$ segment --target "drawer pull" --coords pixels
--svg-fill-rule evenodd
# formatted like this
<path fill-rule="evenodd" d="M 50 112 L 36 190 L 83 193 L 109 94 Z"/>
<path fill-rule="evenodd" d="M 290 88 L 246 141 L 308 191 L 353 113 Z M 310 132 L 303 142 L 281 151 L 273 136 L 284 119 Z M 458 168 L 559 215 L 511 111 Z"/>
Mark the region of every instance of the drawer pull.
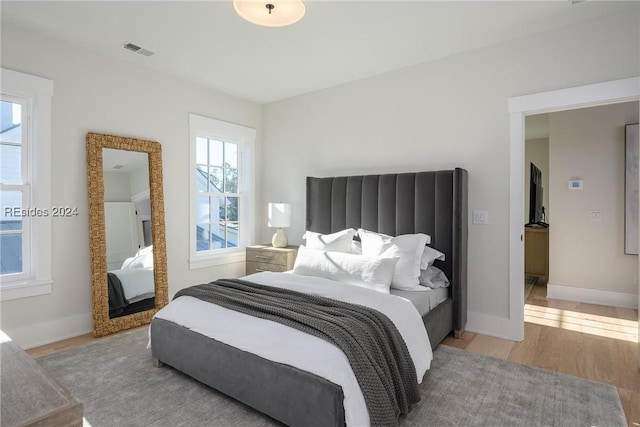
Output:
<path fill-rule="evenodd" d="M 269 270 L 260 269 L 256 268 L 255 271 L 258 272 L 264 272 Z"/>
<path fill-rule="evenodd" d="M 270 257 L 269 256 L 255 255 L 255 258 L 262 259 L 270 259 Z"/>

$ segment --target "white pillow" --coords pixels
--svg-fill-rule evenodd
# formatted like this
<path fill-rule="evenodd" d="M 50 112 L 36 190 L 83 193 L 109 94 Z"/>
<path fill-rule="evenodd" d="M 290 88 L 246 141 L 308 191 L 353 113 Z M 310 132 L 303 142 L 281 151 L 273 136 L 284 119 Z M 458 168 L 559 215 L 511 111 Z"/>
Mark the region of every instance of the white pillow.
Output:
<path fill-rule="evenodd" d="M 140 248 L 134 256 L 126 259 L 122 264 L 121 269 L 134 268 L 153 269 L 154 266 L 153 261 L 153 246 L 151 245 L 141 249 Z"/>
<path fill-rule="evenodd" d="M 420 285 L 435 289 L 436 288 L 441 288 L 448 287 L 450 283 L 444 272 L 431 264 L 428 268 L 421 271 L 420 280 Z"/>
<path fill-rule="evenodd" d="M 306 240 L 305 244 L 308 249 L 337 252 L 351 252 L 351 245 L 353 238 L 356 234 L 356 230 L 352 228 L 326 235 L 310 231 L 306 231 L 302 238 Z"/>
<path fill-rule="evenodd" d="M 380 292 L 388 294 L 397 258 L 379 257 L 370 257 L 338 252 L 327 252 L 310 249 L 300 245 L 294 266 L 293 273 L 302 275 L 322 277 L 343 283 L 364 287 Z"/>
<path fill-rule="evenodd" d="M 419 284 L 421 258 L 426 243 L 429 239 L 428 235 L 420 233 L 416 234 L 407 234 L 394 237 L 383 234 L 361 229 L 357 230 L 362 243 L 363 256 L 372 256 L 398 257 L 399 259 L 396 265 L 391 285 L 392 288 L 403 290 L 414 290 Z"/>
<path fill-rule="evenodd" d="M 421 258 L 421 262 L 420 269 L 425 270 L 431 265 L 432 265 L 435 260 L 445 261 L 445 254 L 433 248 L 426 246 L 424 250 Z"/>

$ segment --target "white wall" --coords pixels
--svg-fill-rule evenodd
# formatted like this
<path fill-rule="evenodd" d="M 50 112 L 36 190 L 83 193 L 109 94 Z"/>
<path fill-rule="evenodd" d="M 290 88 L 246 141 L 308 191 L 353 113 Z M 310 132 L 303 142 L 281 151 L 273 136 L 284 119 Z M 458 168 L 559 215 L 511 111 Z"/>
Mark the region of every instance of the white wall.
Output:
<path fill-rule="evenodd" d="M 524 185 L 525 204 L 524 213 L 524 224 L 529 223 L 529 215 L 530 175 L 530 162 L 537 166 L 542 174 L 543 200 L 543 205 L 545 209 L 546 218 L 545 222 L 549 223 L 549 215 L 550 211 L 549 198 L 549 138 L 542 138 L 538 139 L 525 140 L 525 157 L 524 170 L 525 174 Z"/>
<path fill-rule="evenodd" d="M 549 286 L 565 286 L 633 294 L 637 293 L 637 255 L 624 255 L 624 216 L 625 124 L 637 123 L 639 112 L 638 102 L 633 102 L 554 113 L 550 114 L 550 203 L 553 208 L 553 219 L 550 230 L 550 245 Z M 568 190 L 569 179 L 583 179 L 584 190 Z M 590 221 L 590 210 L 601 210 L 603 214 L 601 222 Z"/>
<path fill-rule="evenodd" d="M 130 179 L 130 175 L 125 173 L 109 172 L 103 172 L 104 188 L 104 202 L 127 202 L 131 201 L 131 193 L 130 189 L 131 185 Z"/>
<path fill-rule="evenodd" d="M 88 227 L 85 135 L 90 131 L 161 141 L 162 145 L 169 289 L 171 296 L 182 287 L 227 276 L 237 276 L 244 273 L 244 263 L 190 271 L 187 262 L 189 251 L 189 206 L 188 113 L 191 112 L 259 129 L 261 122 L 261 106 L 239 99 L 163 74 L 124 62 L 36 33 L 3 23 L 1 30 L 2 67 L 54 79 L 54 94 L 52 102 L 52 205 L 78 206 L 79 216 L 71 218 L 57 218 L 53 220 L 53 292 L 47 295 L 1 302 L 1 328 L 20 345 L 28 347 L 88 332 L 92 329 Z"/>
<path fill-rule="evenodd" d="M 346 174 L 430 170 L 461 166 L 469 171 L 469 210 L 489 210 L 489 225 L 469 225 L 469 329 L 494 335 L 501 335 L 498 324 L 509 316 L 508 250 L 509 228 L 508 218 L 509 176 L 509 120 L 507 101 L 510 97 L 639 75 L 640 27 L 637 14 L 610 16 L 488 48 L 443 59 L 266 105 L 263 110 L 263 206 L 269 201 L 278 200 L 293 203 L 293 225 L 287 232 L 291 242 L 300 244 L 304 226 L 304 179 L 306 175 L 329 176 Z M 264 225 L 261 234 L 263 241 L 268 241 L 271 232 Z"/>
<path fill-rule="evenodd" d="M 131 196 L 141 192 L 149 189 L 149 171 L 148 164 L 146 168 L 140 168 L 135 170 L 130 173 L 130 188 Z"/>
<path fill-rule="evenodd" d="M 243 274 L 244 263 L 192 271 L 188 270 L 188 111 L 258 129 L 263 143 L 256 146 L 258 194 L 256 223 L 261 241 L 269 241 L 273 232 L 266 227 L 266 203 L 273 200 L 294 203 L 294 224 L 287 232 L 292 243 L 299 243 L 304 229 L 304 176 L 391 172 L 464 167 L 470 171 L 470 209 L 489 210 L 489 225 L 470 226 L 469 255 L 469 311 L 498 319 L 508 317 L 508 251 L 509 124 L 506 101 L 509 97 L 639 75 L 640 28 L 637 13 L 613 16 L 385 74 L 260 107 L 255 104 L 83 49 L 30 31 L 2 24 L 1 66 L 54 79 L 52 204 L 78 206 L 79 217 L 53 220 L 54 280 L 53 294 L 0 303 L 2 328 L 22 346 L 33 346 L 91 330 L 85 151 L 85 132 L 92 131 L 159 140 L 163 145 L 164 183 L 170 295 L 185 286 L 221 277 Z M 468 328 L 498 334 L 473 321 Z"/>

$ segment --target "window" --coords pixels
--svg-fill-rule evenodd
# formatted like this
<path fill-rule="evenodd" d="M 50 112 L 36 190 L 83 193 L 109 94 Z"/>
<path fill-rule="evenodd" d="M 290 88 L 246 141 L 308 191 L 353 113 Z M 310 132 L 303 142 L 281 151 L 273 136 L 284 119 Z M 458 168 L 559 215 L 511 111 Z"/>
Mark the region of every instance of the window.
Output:
<path fill-rule="evenodd" d="M 191 237 L 190 266 L 196 268 L 244 260 L 244 248 L 252 239 L 254 233 L 253 218 L 253 201 L 252 186 L 253 166 L 252 155 L 256 130 L 241 126 L 193 114 L 189 114 L 190 140 L 191 210 L 190 233 Z"/>
<path fill-rule="evenodd" d="M 239 148 L 238 143 L 224 141 L 196 136 L 196 223 L 197 251 L 206 251 L 217 249 L 238 247 L 239 239 L 242 231 L 239 226 L 238 215 L 240 194 L 239 189 L 239 167 L 238 160 Z"/>
<path fill-rule="evenodd" d="M 29 208 L 30 195 L 28 127 L 22 125 L 27 123 L 28 99 L 0 95 L 0 250 L 0 275 L 7 280 L 18 280 L 30 276 L 30 216 L 22 216 L 22 211 Z"/>
<path fill-rule="evenodd" d="M 1 73 L 2 86 L 0 96 L 0 300 L 4 300 L 51 293 L 51 231 L 50 190 L 50 111 L 53 81 L 2 68 Z"/>

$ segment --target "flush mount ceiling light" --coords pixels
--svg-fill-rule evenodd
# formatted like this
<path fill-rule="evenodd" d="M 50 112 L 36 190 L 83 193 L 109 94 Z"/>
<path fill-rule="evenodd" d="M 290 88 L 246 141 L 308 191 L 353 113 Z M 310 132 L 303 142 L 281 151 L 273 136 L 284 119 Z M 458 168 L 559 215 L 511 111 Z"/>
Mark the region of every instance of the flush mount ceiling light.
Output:
<path fill-rule="evenodd" d="M 306 8 L 302 0 L 233 0 L 234 10 L 243 18 L 252 23 L 259 25 L 273 27 L 278 27 L 290 25 L 298 21 L 304 16 Z"/>

